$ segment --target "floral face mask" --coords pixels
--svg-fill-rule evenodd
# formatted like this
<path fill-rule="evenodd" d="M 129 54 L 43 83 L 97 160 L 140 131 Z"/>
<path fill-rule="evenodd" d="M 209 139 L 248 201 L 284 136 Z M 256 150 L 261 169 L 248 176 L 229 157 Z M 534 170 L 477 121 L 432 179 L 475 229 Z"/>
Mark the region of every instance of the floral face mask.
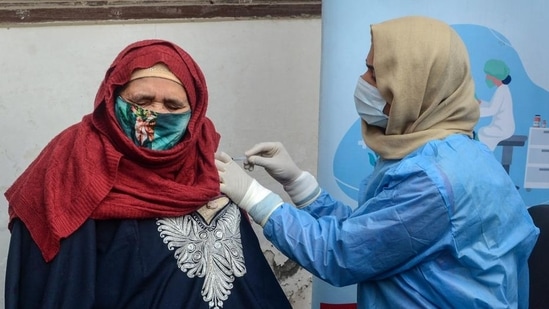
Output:
<path fill-rule="evenodd" d="M 180 113 L 158 113 L 127 102 L 122 97 L 118 96 L 115 103 L 115 113 L 120 125 L 125 133 L 137 146 L 144 147 L 155 150 L 166 150 L 171 148 L 180 141 L 186 131 L 191 115 L 191 111 Z"/>

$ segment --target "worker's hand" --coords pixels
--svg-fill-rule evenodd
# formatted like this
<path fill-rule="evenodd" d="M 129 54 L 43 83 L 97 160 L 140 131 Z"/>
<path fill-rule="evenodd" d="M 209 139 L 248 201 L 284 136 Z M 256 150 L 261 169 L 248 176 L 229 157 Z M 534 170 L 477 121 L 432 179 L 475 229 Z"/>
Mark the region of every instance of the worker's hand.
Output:
<path fill-rule="evenodd" d="M 320 195 L 321 190 L 314 176 L 307 172 L 305 172 L 298 168 L 284 147 L 280 142 L 265 142 L 257 144 L 246 152 L 247 160 L 246 165 L 251 166 L 256 165 L 263 166 L 269 174 L 281 184 L 292 200 L 295 205 L 300 208 L 310 205 Z"/>
<path fill-rule="evenodd" d="M 282 185 L 286 185 L 291 183 L 297 179 L 303 171 L 298 168 L 284 147 L 282 143 L 278 142 L 264 142 L 255 145 L 250 149 L 245 152 L 247 159 L 246 164 L 250 166 L 257 165 L 264 167 L 267 172 L 277 181 Z"/>
<path fill-rule="evenodd" d="M 255 222 L 263 226 L 274 210 L 283 204 L 282 198 L 259 184 L 255 179 L 251 177 L 227 154 L 223 152 L 218 152 L 215 156 L 215 161 L 220 180 L 220 191 L 225 194 L 235 203 L 241 208 L 249 213 Z"/>

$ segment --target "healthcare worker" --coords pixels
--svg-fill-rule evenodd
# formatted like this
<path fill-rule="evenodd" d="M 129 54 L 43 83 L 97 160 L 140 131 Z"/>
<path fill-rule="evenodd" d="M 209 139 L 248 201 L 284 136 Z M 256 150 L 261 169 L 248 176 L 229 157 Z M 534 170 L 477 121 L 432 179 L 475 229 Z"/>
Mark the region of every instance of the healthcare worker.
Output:
<path fill-rule="evenodd" d="M 512 96 L 508 85 L 511 81 L 510 70 L 508 66 L 502 60 L 491 59 L 486 62 L 484 68 L 486 75 L 485 81 L 489 88 L 497 87 L 490 101 L 480 100 L 480 117 L 492 117 L 490 124 L 479 129 L 479 140 L 484 143 L 493 151 L 499 142 L 512 136 L 515 130 L 515 125 L 513 111 L 513 105 Z"/>
<path fill-rule="evenodd" d="M 358 308 L 528 308 L 528 259 L 539 233 L 512 181 L 488 148 L 472 138 L 473 129 L 479 118 L 479 107 L 474 95 L 474 87 L 466 48 L 457 33 L 445 23 L 426 17 L 402 17 L 371 26 L 372 44 L 366 59 L 366 72 L 359 78 L 355 93 L 355 103 L 362 120 L 362 132 L 365 143 L 380 156 L 372 174 L 361 183 L 357 209 L 334 199 L 321 188 L 313 176 L 297 167 L 281 143 L 260 143 L 245 152 L 248 165 L 260 165 L 285 188 L 294 205 L 283 202 L 282 198 L 257 182 L 224 152 L 217 152 L 216 158 L 221 190 L 250 215 L 263 229 L 264 235 L 281 251 L 316 276 L 335 286 L 357 285 Z"/>

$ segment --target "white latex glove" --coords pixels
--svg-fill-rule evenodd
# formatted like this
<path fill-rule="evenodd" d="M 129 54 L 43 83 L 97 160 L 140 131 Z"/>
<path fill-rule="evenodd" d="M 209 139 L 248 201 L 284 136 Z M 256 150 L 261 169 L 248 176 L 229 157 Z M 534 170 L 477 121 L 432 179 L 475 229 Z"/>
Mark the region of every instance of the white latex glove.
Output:
<path fill-rule="evenodd" d="M 225 194 L 241 208 L 248 212 L 254 220 L 254 221 L 263 226 L 274 210 L 281 206 L 283 202 L 282 198 L 259 184 L 255 179 L 250 176 L 227 154 L 223 152 L 219 152 L 215 154 L 215 161 L 220 180 L 220 191 Z"/>
<path fill-rule="evenodd" d="M 258 165 L 264 167 L 267 172 L 277 181 L 282 185 L 286 185 L 296 180 L 300 176 L 302 172 L 294 162 L 284 147 L 282 143 L 278 142 L 264 142 L 255 145 L 250 149 L 245 152 L 247 159 L 246 165 Z"/>
<path fill-rule="evenodd" d="M 282 143 L 278 142 L 264 142 L 255 145 L 245 153 L 247 159 L 244 164 L 249 168 L 258 165 L 264 167 L 267 172 L 276 180 L 283 185 L 284 189 L 298 208 L 304 207 L 310 204 L 319 196 L 321 191 L 317 181 L 313 175 L 298 168 L 284 147 Z"/>
<path fill-rule="evenodd" d="M 219 152 L 215 154 L 215 161 L 220 180 L 220 191 L 225 194 L 233 201 L 237 204 L 241 203 L 246 193 L 254 179 L 243 170 L 240 167 L 229 155 L 223 152 Z"/>

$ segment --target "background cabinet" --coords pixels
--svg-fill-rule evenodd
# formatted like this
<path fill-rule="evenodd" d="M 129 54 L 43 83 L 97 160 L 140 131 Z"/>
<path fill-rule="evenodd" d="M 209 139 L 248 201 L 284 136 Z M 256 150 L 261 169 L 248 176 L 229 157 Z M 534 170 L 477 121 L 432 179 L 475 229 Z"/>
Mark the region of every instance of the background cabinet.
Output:
<path fill-rule="evenodd" d="M 549 128 L 543 128 L 531 127 L 529 133 L 529 138 L 527 152 L 527 159 L 525 171 L 524 188 L 528 189 L 537 188 L 549 188 Z"/>

